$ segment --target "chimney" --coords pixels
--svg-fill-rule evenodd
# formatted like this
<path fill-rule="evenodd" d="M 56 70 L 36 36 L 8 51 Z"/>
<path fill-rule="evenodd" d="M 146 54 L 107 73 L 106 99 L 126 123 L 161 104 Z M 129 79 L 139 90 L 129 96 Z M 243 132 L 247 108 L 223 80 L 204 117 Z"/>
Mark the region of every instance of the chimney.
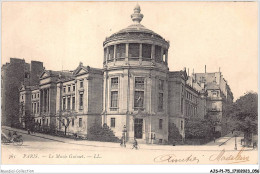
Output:
<path fill-rule="evenodd" d="M 206 64 L 205 66 L 205 74 L 206 72 Z"/>

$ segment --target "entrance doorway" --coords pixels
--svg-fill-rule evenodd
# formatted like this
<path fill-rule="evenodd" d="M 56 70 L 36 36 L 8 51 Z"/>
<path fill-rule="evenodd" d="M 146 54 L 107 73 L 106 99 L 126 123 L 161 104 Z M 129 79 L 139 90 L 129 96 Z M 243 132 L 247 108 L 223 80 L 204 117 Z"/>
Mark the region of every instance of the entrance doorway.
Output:
<path fill-rule="evenodd" d="M 143 119 L 135 119 L 134 122 L 134 137 L 137 139 L 142 139 L 143 125 Z"/>

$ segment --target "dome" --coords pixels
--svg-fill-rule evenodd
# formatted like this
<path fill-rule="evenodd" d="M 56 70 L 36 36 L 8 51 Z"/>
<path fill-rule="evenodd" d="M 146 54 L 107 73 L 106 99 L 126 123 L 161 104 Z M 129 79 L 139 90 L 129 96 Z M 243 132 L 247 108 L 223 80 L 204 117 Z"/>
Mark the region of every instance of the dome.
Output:
<path fill-rule="evenodd" d="M 169 44 L 163 37 L 151 30 L 147 28 L 139 22 L 143 21 L 142 20 L 144 16 L 144 15 L 140 13 L 141 11 L 139 4 L 137 4 L 134 9 L 134 13 L 131 16 L 131 18 L 133 22 L 134 23 L 125 28 L 117 32 L 106 38 L 104 45 L 107 43 L 118 39 L 119 40 L 123 37 L 131 37 L 132 35 L 132 38 L 136 36 L 139 37 L 140 34 L 142 38 L 143 37 L 146 36 L 147 40 L 149 38 L 160 40 L 165 44 L 167 45 Z"/>

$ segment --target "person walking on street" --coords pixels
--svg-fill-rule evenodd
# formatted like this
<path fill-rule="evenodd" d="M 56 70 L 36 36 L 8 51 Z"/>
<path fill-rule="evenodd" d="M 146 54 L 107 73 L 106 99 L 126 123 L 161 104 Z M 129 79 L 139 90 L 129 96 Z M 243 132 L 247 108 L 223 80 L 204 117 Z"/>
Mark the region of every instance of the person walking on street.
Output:
<path fill-rule="evenodd" d="M 137 151 L 138 147 L 138 143 L 136 139 L 137 138 L 134 138 L 133 146 L 132 150 L 133 149 L 135 148 Z"/>

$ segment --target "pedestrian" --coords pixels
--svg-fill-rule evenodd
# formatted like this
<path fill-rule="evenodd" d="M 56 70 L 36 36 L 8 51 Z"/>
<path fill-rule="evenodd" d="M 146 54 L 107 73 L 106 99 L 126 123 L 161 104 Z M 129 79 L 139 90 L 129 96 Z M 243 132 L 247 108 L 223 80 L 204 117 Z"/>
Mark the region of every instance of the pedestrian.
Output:
<path fill-rule="evenodd" d="M 138 143 L 136 139 L 137 138 L 134 138 L 133 146 L 132 150 L 133 149 L 135 148 L 137 151 L 138 147 Z"/>
<path fill-rule="evenodd" d="M 12 135 L 11 131 L 9 131 L 8 136 L 11 140 Z"/>

